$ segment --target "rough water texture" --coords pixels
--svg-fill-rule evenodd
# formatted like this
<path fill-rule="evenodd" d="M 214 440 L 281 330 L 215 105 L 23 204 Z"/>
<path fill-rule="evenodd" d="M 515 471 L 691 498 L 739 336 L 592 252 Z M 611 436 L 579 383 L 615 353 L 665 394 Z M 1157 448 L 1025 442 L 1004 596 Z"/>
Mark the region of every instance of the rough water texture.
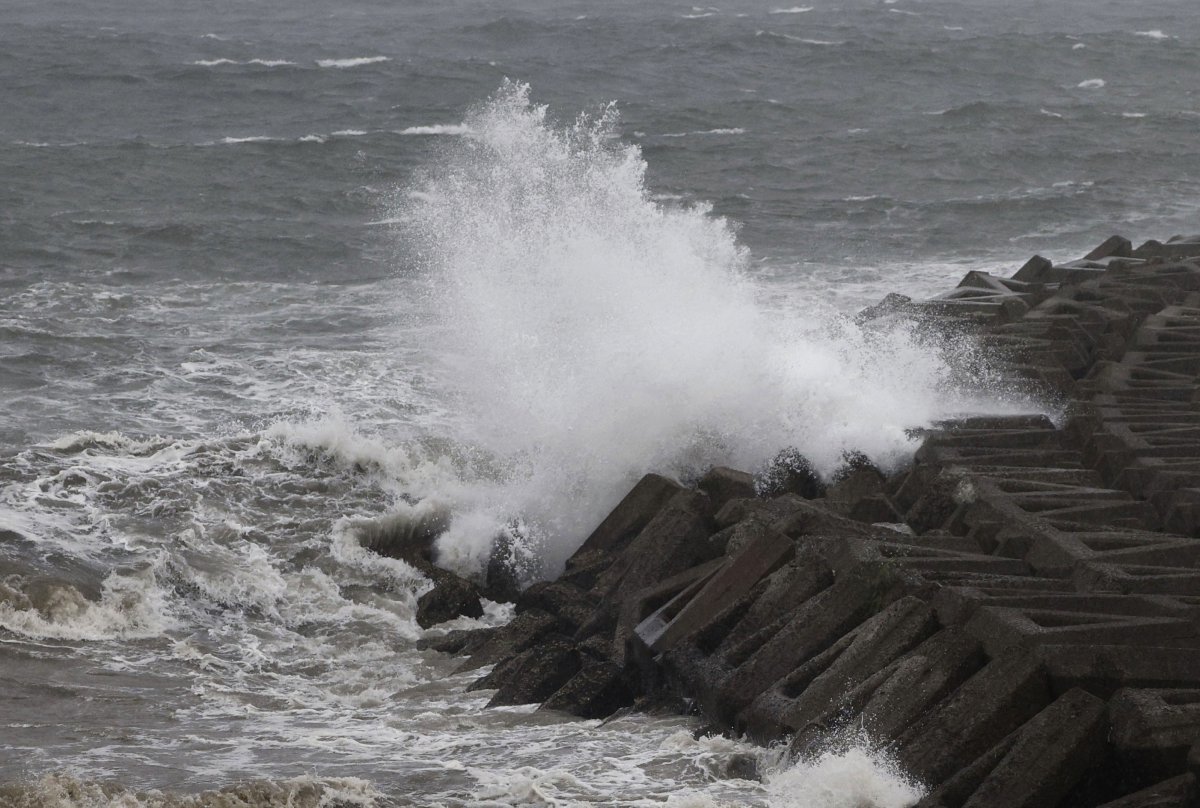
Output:
<path fill-rule="evenodd" d="M 636 476 L 649 469 L 686 474 L 715 461 L 750 467 L 792 442 L 829 468 L 844 447 L 901 463 L 907 428 L 952 411 L 1006 408 L 1011 397 L 967 376 L 987 364 L 962 345 L 931 349 L 911 330 L 872 334 L 838 318 L 892 291 L 920 295 L 944 289 L 968 268 L 1006 266 L 1048 247 L 1072 257 L 1115 230 L 1189 231 L 1199 200 L 1194 142 L 1198 23 L 1188 4 L 873 2 L 727 5 L 362 3 L 330 9 L 278 2 L 178 10 L 158 3 L 8 4 L 0 39 L 0 336 L 0 668 L 3 672 L 1 799 L 18 805 L 527 804 L 532 803 L 909 805 L 919 788 L 864 749 L 797 762 L 719 739 L 692 740 L 688 719 L 628 715 L 603 726 L 510 708 L 487 711 L 448 658 L 416 649 L 415 598 L 429 585 L 414 569 L 361 548 L 364 530 L 452 510 L 445 561 L 471 568 L 498 527 L 515 531 L 530 575 L 549 574 Z M 732 778 L 743 755 L 760 761 L 761 782 Z M 483 623 L 506 620 L 506 608 L 490 604 Z M 525 218 L 501 218 L 519 194 Z"/>

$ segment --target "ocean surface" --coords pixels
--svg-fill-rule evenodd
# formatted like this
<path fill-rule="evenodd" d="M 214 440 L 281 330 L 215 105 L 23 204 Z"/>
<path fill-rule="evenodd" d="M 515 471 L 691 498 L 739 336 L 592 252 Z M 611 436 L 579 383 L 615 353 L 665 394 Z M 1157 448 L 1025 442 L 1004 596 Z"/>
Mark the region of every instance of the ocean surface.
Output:
<path fill-rule="evenodd" d="M 893 291 L 920 297 L 950 289 L 969 268 L 1009 274 L 1034 253 L 1073 259 L 1112 233 L 1159 238 L 1200 231 L 1200 10 L 1194 1 L 802 0 L 803 4 L 440 0 L 220 0 L 190 4 L 145 0 L 3 0 L 0 20 L 0 806 L 726 805 L 900 808 L 922 793 L 867 737 L 802 761 L 697 731 L 695 717 L 625 715 L 601 724 L 520 708 L 486 709 L 453 659 L 415 647 L 421 636 L 509 619 L 511 606 L 487 603 L 486 616 L 422 631 L 412 619 L 423 576 L 359 546 L 364 531 L 440 515 L 450 522 L 437 547 L 442 564 L 471 574 L 506 533 L 526 580 L 551 576 L 632 482 L 651 469 L 690 479 L 715 462 L 756 470 L 781 448 L 795 445 L 828 472 L 849 449 L 896 468 L 914 448 L 908 430 L 954 414 L 1048 408 L 1008 390 L 972 344 L 932 344 L 907 323 L 861 329 L 847 316 Z"/>

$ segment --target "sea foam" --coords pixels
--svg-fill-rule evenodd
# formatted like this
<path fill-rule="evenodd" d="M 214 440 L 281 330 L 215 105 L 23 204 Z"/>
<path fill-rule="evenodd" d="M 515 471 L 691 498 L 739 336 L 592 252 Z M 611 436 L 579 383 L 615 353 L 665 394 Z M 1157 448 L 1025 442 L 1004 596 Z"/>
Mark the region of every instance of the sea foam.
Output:
<path fill-rule="evenodd" d="M 405 135 L 464 135 L 469 134 L 469 128 L 463 124 L 438 124 L 430 125 L 414 126 L 399 130 L 398 134 Z"/>
<path fill-rule="evenodd" d="M 343 69 L 357 67 L 365 65 L 391 61 L 390 57 L 382 56 L 372 56 L 370 57 L 357 57 L 337 59 L 325 59 L 317 60 L 317 66 L 324 68 L 338 68 Z"/>
<path fill-rule="evenodd" d="M 734 227 L 703 206 L 666 206 L 655 201 L 645 185 L 646 166 L 638 149 L 614 138 L 617 116 L 612 106 L 567 125 L 554 125 L 545 107 L 530 103 L 528 86 L 507 81 L 489 101 L 469 114 L 467 138 L 449 140 L 416 189 L 396 194 L 402 233 L 420 259 L 423 304 L 436 327 L 426 333 L 422 351 L 441 360 L 437 373 L 458 442 L 462 485 L 449 496 L 453 519 L 439 543 L 442 563 L 468 570 L 482 564 L 498 531 L 507 529 L 541 574 L 552 574 L 633 481 L 650 470 L 687 477 L 717 463 L 755 470 L 784 446 L 796 446 L 828 474 L 847 450 L 861 450 L 886 467 L 902 461 L 916 445 L 909 429 L 964 412 L 996 409 L 999 401 L 962 382 L 955 363 L 972 353 L 966 345 L 929 346 L 910 324 L 869 330 L 820 309 L 815 300 L 789 300 L 782 310 L 763 305 L 760 287 L 746 274 L 748 256 L 735 239 Z"/>
<path fill-rule="evenodd" d="M 906 808 L 917 803 L 924 794 L 924 789 L 906 777 L 896 763 L 880 753 L 864 746 L 857 746 L 841 751 L 829 751 L 807 759 L 802 758 L 774 772 L 768 773 L 765 779 L 772 808 Z"/>

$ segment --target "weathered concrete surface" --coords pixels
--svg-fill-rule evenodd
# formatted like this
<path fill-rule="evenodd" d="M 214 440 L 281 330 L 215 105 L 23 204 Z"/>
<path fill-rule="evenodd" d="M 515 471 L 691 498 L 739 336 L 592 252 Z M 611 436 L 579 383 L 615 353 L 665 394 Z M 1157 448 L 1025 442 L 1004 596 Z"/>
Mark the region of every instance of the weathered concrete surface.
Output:
<path fill-rule="evenodd" d="M 1200 745 L 1200 237 L 1133 245 L 1115 236 L 1078 261 L 1058 265 L 1036 256 L 1008 279 L 971 271 L 956 290 L 923 303 L 893 296 L 859 316 L 860 321 L 915 316 L 930 333 L 971 334 L 998 358 L 1011 381 L 1062 403 L 1062 419 L 1039 414 L 970 418 L 929 428 L 911 466 L 887 478 L 860 456 L 852 455 L 834 480 L 820 480 L 798 451 L 785 449 L 761 476 L 715 468 L 692 490 L 654 474 L 643 479 L 584 543 L 557 583 L 534 586 L 519 598 L 517 619 L 478 642 L 451 636 L 439 642 L 469 656 L 464 667 L 496 665 L 483 684 L 497 687 L 496 704 L 538 699 L 546 708 L 599 718 L 640 699 L 699 710 L 720 728 L 766 741 L 790 738 L 794 754 L 817 752 L 832 737 L 858 727 L 930 788 L 924 806 L 1195 806 Z"/>

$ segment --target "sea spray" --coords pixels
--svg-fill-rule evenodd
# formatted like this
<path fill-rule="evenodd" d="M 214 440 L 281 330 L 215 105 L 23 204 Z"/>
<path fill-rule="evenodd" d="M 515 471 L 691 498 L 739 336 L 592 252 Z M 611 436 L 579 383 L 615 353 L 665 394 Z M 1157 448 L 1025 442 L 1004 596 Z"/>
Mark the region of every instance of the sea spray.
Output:
<path fill-rule="evenodd" d="M 924 789 L 907 777 L 896 762 L 883 753 L 866 746 L 855 746 L 839 751 L 828 751 L 810 758 L 798 759 L 775 771 L 768 772 L 765 781 L 772 808 L 908 808 L 918 802 L 924 794 Z"/>
<path fill-rule="evenodd" d="M 1008 407 L 955 371 L 973 350 L 965 345 L 930 347 L 909 323 L 867 330 L 804 299 L 771 309 L 747 272 L 748 256 L 735 239 L 735 228 L 704 205 L 668 206 L 655 201 L 645 183 L 646 165 L 638 147 L 621 142 L 612 105 L 563 126 L 552 121 L 545 106 L 531 103 L 528 85 L 509 81 L 465 119 L 466 137 L 448 142 L 418 184 L 402 195 L 397 216 L 417 258 L 425 305 L 435 327 L 424 333 L 424 352 L 439 359 L 437 371 L 458 442 L 486 462 L 486 470 L 457 488 L 452 522 L 438 543 L 441 563 L 469 571 L 481 568 L 499 531 L 510 530 L 526 557 L 538 559 L 538 575 L 554 574 L 591 528 L 637 476 L 651 470 L 685 477 L 718 462 L 754 470 L 785 446 L 795 446 L 824 473 L 832 472 L 845 450 L 859 450 L 886 467 L 913 449 L 911 430 L 943 417 Z"/>

